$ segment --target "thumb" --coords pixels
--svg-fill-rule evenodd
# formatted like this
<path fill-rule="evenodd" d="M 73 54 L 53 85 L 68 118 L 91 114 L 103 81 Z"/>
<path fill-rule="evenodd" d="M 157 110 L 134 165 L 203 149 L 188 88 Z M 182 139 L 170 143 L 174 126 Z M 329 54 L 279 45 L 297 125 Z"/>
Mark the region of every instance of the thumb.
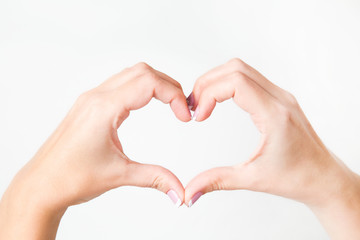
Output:
<path fill-rule="evenodd" d="M 181 206 L 184 200 L 184 187 L 180 181 L 172 172 L 165 168 L 160 166 L 147 164 L 143 164 L 136 162 L 130 161 L 132 162 L 128 163 L 126 176 L 124 178 L 124 185 L 143 187 L 153 188 L 165 193 L 169 196 L 169 197 L 177 207 Z"/>
<path fill-rule="evenodd" d="M 210 192 L 220 190 L 229 190 L 244 189 L 248 189 L 250 183 L 249 179 L 251 178 L 250 174 L 249 169 L 245 170 L 246 165 L 242 164 L 241 165 L 224 167 L 219 167 L 208 170 L 201 173 L 189 182 L 185 189 L 185 204 L 190 207 L 203 195 Z"/>

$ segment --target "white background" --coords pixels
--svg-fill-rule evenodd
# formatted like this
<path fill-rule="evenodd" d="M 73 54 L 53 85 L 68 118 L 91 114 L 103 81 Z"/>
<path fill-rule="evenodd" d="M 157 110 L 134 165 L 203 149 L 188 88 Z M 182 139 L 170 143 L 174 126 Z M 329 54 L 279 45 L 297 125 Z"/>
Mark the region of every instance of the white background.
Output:
<path fill-rule="evenodd" d="M 290 91 L 296 96 L 314 127 L 327 146 L 356 172 L 360 172 L 359 134 L 360 110 L 360 1 L 340 0 L 271 1 L 267 0 L 229 1 L 154 1 L 84 0 L 40 1 L 0 0 L 0 195 L 4 192 L 14 175 L 34 154 L 59 123 L 80 93 L 97 85 L 113 74 L 142 60 L 171 76 L 181 83 L 186 94 L 190 93 L 196 78 L 211 68 L 223 63 L 233 57 L 240 57 L 261 72 L 276 84 Z M 265 194 L 244 191 L 218 192 L 205 195 L 190 209 L 183 207 L 176 209 L 166 195 L 154 190 L 125 187 L 111 191 L 88 203 L 69 208 L 63 219 L 58 232 L 58 239 L 295 239 L 327 239 L 326 234 L 317 220 L 307 208 L 300 203 Z M 168 106 L 154 100 L 146 107 L 133 113 L 118 131 L 127 156 L 137 161 L 162 165 L 173 171 L 185 185 L 199 172 L 215 166 L 234 164 L 246 160 L 257 145 L 259 135 L 247 115 L 230 101 L 218 105 L 210 119 L 202 123 L 182 123 L 176 119 Z"/>

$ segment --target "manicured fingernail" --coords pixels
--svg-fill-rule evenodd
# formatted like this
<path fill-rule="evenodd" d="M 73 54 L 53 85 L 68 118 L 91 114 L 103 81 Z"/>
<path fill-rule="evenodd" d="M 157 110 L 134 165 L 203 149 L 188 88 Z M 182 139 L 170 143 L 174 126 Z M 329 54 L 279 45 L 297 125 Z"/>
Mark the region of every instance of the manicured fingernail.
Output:
<path fill-rule="evenodd" d="M 192 92 L 187 98 L 186 100 L 189 108 L 190 111 L 194 105 L 194 97 Z"/>
<path fill-rule="evenodd" d="M 199 112 L 199 106 L 197 106 L 193 115 L 193 120 L 195 120 L 196 122 Z"/>
<path fill-rule="evenodd" d="M 202 192 L 197 192 L 199 193 L 196 193 L 190 201 L 188 205 L 188 207 L 190 207 L 194 205 L 195 203 L 203 194 Z"/>
<path fill-rule="evenodd" d="M 167 194 L 172 201 L 175 205 L 176 207 L 180 207 L 180 206 L 182 202 L 175 191 L 173 190 L 169 190 L 167 193 Z"/>

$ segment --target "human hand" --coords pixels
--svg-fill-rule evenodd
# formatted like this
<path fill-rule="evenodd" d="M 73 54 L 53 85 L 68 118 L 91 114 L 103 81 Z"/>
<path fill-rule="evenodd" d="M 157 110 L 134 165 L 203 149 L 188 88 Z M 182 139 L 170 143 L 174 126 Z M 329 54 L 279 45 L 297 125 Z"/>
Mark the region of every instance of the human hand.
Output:
<path fill-rule="evenodd" d="M 68 206 L 88 201 L 111 189 L 126 185 L 144 187 L 151 187 L 168 194 L 171 199 L 178 205 L 182 204 L 184 197 L 184 189 L 181 183 L 175 175 L 163 167 L 138 163 L 129 159 L 124 153 L 118 137 L 117 130 L 121 124 L 128 116 L 131 110 L 136 110 L 146 105 L 153 97 L 169 105 L 178 119 L 182 121 L 191 121 L 191 115 L 186 102 L 186 98 L 179 83 L 144 63 L 140 63 L 113 76 L 99 86 L 81 95 L 60 125 L 45 143 L 33 158 L 17 175 L 4 195 L 0 209 L 0 215 L 8 214 L 8 216 L 0 216 L 0 229 L 8 229 L 8 233 L 20 233 L 16 230 L 12 231 L 10 226 L 20 229 L 19 224 L 24 223 L 23 214 L 28 209 L 61 217 Z M 56 228 L 47 225 L 39 230 L 40 222 L 32 228 L 30 223 L 26 222 L 22 228 L 30 231 L 16 236 L 6 235 L 6 231 L 1 231 L 0 238 L 9 239 L 21 239 L 24 235 L 29 239 L 46 239 L 53 238 L 56 232 Z M 30 221 L 35 218 L 34 214 L 29 214 Z M 53 219 L 48 219 L 43 221 L 52 223 Z M 17 218 L 19 214 L 23 217 L 21 221 Z M 45 237 L 34 237 L 40 235 Z"/>
<path fill-rule="evenodd" d="M 257 71 L 238 59 L 233 59 L 227 63 L 212 70 L 200 77 L 195 84 L 189 101 L 195 110 L 194 116 L 197 121 L 202 121 L 209 117 L 216 103 L 232 98 L 238 106 L 248 112 L 261 134 L 261 142 L 253 155 L 249 160 L 235 166 L 218 168 L 202 173 L 189 183 L 186 189 L 186 202 L 189 202 L 191 197 L 198 192 L 207 193 L 215 190 L 236 189 L 247 189 L 275 194 L 309 203 L 315 201 L 313 192 L 318 188 L 314 185 L 325 171 L 330 170 L 334 162 L 330 154 L 310 125 L 293 96 L 270 82 Z M 298 191 L 300 186 L 304 191 Z"/>
<path fill-rule="evenodd" d="M 273 84 L 257 71 L 239 59 L 233 59 L 225 64 L 217 67 L 200 77 L 195 83 L 192 94 L 188 98 L 188 103 L 194 111 L 194 117 L 196 121 L 202 121 L 208 118 L 217 103 L 232 98 L 237 105 L 250 114 L 252 120 L 261 134 L 261 140 L 259 146 L 248 160 L 233 166 L 215 168 L 204 172 L 195 177 L 185 188 L 185 203 L 189 206 L 193 205 L 201 195 L 217 190 L 228 190 L 243 189 L 264 192 L 281 196 L 299 201 L 309 206 L 316 214 L 332 236 L 337 239 L 355 239 L 354 235 L 360 237 L 356 223 L 360 223 L 360 183 L 359 176 L 355 174 L 349 169 L 326 148 L 311 126 L 293 95 Z M 335 219 L 342 215 L 341 222 L 328 220 Z"/>

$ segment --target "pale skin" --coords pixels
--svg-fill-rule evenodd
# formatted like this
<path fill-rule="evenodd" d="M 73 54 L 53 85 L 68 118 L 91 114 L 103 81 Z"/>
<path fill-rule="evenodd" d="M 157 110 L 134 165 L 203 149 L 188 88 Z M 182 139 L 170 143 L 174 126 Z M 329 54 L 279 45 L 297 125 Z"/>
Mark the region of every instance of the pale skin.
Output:
<path fill-rule="evenodd" d="M 360 239 L 360 177 L 349 169 L 333 154 L 324 145 L 311 126 L 294 97 L 289 93 L 273 84 L 257 71 L 239 59 L 234 59 L 211 70 L 199 78 L 195 83 L 192 94 L 186 99 L 180 84 L 168 76 L 152 68 L 144 63 L 140 63 L 113 76 L 97 87 L 81 95 L 60 125 L 44 144 L 37 153 L 17 174 L 0 201 L 0 239 L 55 239 L 58 226 L 63 215 L 68 207 L 88 201 L 112 189 L 123 186 L 153 187 L 167 194 L 171 189 L 182 204 L 193 205 L 199 196 L 215 190 L 232 190 L 241 189 L 264 192 L 281 196 L 301 202 L 308 206 L 318 218 L 332 239 Z M 188 105 L 195 111 L 194 116 L 196 121 L 203 121 L 209 117 L 216 104 L 232 98 L 237 105 L 248 113 L 262 136 L 259 146 L 248 160 L 237 165 L 217 168 L 206 171 L 197 176 L 184 188 L 178 178 L 168 170 L 160 166 L 141 164 L 131 160 L 125 155 L 117 134 L 117 129 L 128 116 L 131 110 L 135 110 L 145 106 L 154 97 L 169 105 L 179 120 L 186 122 L 192 120 Z"/>

